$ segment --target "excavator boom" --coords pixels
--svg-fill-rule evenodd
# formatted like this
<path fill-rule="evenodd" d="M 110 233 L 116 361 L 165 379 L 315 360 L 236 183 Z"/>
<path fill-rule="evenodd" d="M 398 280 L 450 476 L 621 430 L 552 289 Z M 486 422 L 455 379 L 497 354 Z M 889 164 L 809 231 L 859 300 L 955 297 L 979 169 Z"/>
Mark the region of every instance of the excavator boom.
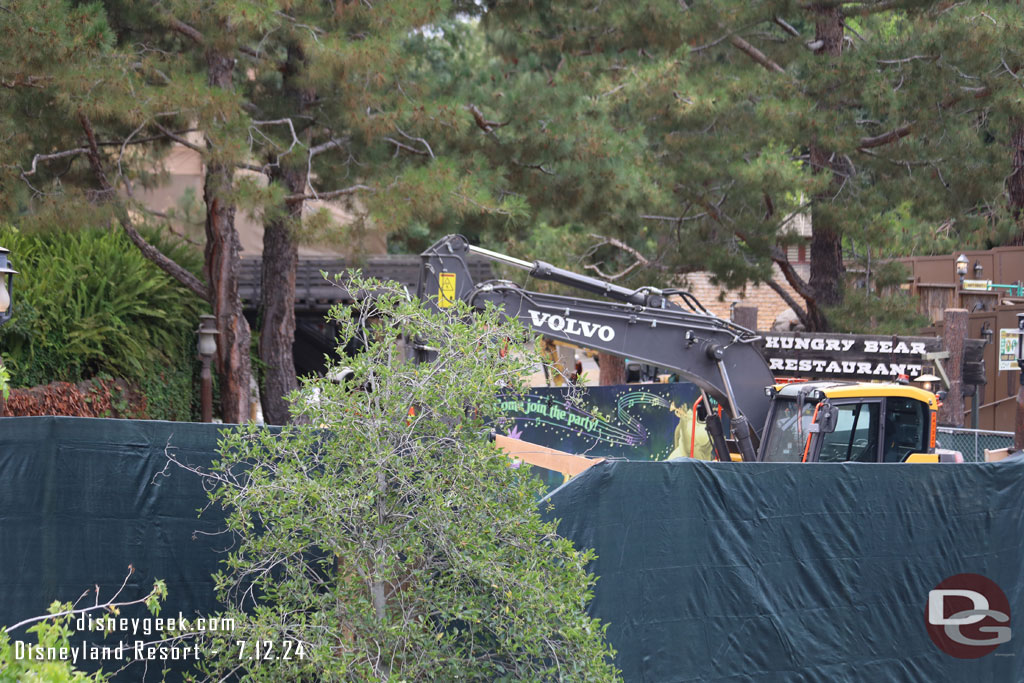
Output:
<path fill-rule="evenodd" d="M 647 288 L 633 290 L 561 269 L 541 261 L 529 262 L 470 246 L 464 237 L 450 234 L 423 252 L 418 296 L 438 307 L 450 306 L 454 300 L 462 300 L 481 310 L 490 301 L 507 315 L 544 336 L 666 368 L 691 381 L 728 410 L 736 439 L 745 460 L 756 459 L 752 436 L 759 441 L 771 402 L 764 389 L 775 382 L 768 365 L 754 343 L 760 338 L 751 331 L 706 312 L 690 297 L 690 311 L 669 298 L 676 293 L 686 302 L 687 293 Z M 569 285 L 614 300 L 610 301 L 577 298 L 529 291 L 512 282 L 497 280 L 477 284 L 472 280 L 466 259 L 472 253 L 529 271 L 532 277 Z"/>

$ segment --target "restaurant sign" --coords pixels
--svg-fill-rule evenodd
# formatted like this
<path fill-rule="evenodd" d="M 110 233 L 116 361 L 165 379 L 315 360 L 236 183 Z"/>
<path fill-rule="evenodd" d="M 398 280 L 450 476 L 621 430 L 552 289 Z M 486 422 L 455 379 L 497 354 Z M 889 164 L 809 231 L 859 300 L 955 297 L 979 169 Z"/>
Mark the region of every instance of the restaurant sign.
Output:
<path fill-rule="evenodd" d="M 924 354 L 942 350 L 941 338 L 792 332 L 790 333 L 764 333 L 759 344 L 773 374 L 777 376 L 825 379 L 893 379 L 906 374 L 910 379 L 923 374 Z"/>

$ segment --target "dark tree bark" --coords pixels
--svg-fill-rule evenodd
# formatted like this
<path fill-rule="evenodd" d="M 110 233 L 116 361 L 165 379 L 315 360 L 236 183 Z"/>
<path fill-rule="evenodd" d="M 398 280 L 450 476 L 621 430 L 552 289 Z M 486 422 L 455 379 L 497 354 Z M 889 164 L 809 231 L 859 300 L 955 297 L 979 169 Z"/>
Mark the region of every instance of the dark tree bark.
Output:
<path fill-rule="evenodd" d="M 204 267 L 219 335 L 216 364 L 219 377 L 222 417 L 226 423 L 240 423 L 249 421 L 251 365 L 249 352 L 251 340 L 250 328 L 244 316 L 238 293 L 238 285 L 240 266 L 240 241 L 235 226 L 235 207 L 228 198 L 233 187 L 234 167 L 208 160 L 205 171 L 204 198 L 206 206 L 206 238 Z M 212 49 L 206 53 L 209 85 L 225 89 L 232 88 L 233 57 Z"/>
<path fill-rule="evenodd" d="M 261 300 L 261 326 L 259 353 L 264 370 L 261 394 L 265 420 L 271 424 L 288 424 L 290 417 L 286 395 L 298 388 L 294 362 L 293 349 L 295 333 L 295 285 L 298 256 L 295 230 L 301 223 L 305 189 L 308 181 L 307 164 L 285 165 L 283 159 L 281 165 L 271 167 L 270 182 L 284 185 L 290 198 L 285 201 L 284 215 L 277 215 L 264 222 Z M 303 57 L 300 46 L 292 45 L 288 49 L 287 61 L 282 72 L 285 100 L 293 102 L 298 112 L 306 111 L 315 98 L 315 92 L 298 88 L 294 85 Z M 308 128 L 299 134 L 308 148 L 310 137 Z"/>
<path fill-rule="evenodd" d="M 834 196 L 840 191 L 846 168 L 833 152 L 812 141 L 810 148 L 810 161 L 815 173 L 832 173 L 832 180 L 828 189 L 814 198 L 812 218 L 811 256 L 809 285 L 814 295 L 813 299 L 805 298 L 810 331 L 826 331 L 830 328 L 822 307 L 841 305 L 843 297 L 843 279 L 845 270 L 842 258 L 841 235 L 837 228 L 832 202 Z M 815 42 L 820 44 L 815 53 L 827 59 L 834 59 L 842 53 L 844 32 L 842 11 L 839 6 L 814 5 L 810 9 L 815 21 Z M 834 106 L 830 103 L 832 86 L 818 95 L 819 105 L 824 108 Z"/>
<path fill-rule="evenodd" d="M 615 355 L 601 352 L 599 355 L 599 384 L 603 386 L 624 384 L 626 381 L 626 372 L 624 359 Z"/>
<path fill-rule="evenodd" d="M 301 221 L 303 199 L 286 201 L 287 214 L 264 222 L 261 300 L 261 325 L 259 353 L 264 369 L 264 376 L 261 390 L 264 416 L 268 424 L 288 424 L 290 418 L 286 396 L 298 387 L 294 363 L 293 348 L 295 333 L 295 290 L 297 263 L 297 244 L 294 238 L 294 225 Z M 289 194 L 301 193 L 306 181 L 305 169 L 284 168 L 272 170 L 270 178 L 271 182 L 280 182 L 289 188 Z"/>
<path fill-rule="evenodd" d="M 964 427 L 963 365 L 964 349 L 964 341 L 967 337 L 969 313 L 966 309 L 945 309 L 943 320 L 943 346 L 950 356 L 945 362 L 945 368 L 950 384 L 946 397 L 943 401 L 938 413 L 938 421 L 940 425 L 959 427 Z"/>
<path fill-rule="evenodd" d="M 1015 116 L 1010 122 L 1011 142 L 1011 172 L 1006 181 L 1009 203 L 1008 207 L 1018 226 L 1018 231 L 1011 243 L 1017 246 L 1024 245 L 1024 119 Z"/>

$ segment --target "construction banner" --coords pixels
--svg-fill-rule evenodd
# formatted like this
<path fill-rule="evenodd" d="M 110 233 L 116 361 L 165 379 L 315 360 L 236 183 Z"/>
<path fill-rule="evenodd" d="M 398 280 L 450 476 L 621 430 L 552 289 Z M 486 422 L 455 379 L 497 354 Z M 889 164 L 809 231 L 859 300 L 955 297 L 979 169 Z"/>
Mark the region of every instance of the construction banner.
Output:
<path fill-rule="evenodd" d="M 560 519 L 559 532 L 581 548 L 594 548 L 598 556 L 589 569 L 598 577 L 591 613 L 608 625 L 607 636 L 626 681 L 663 682 L 778 681 L 1024 681 L 1024 543 L 1024 457 L 1014 457 L 995 464 L 830 464 L 722 463 L 687 459 L 668 462 L 607 461 L 589 468 L 549 496 L 541 507 L 545 515 Z"/>
<path fill-rule="evenodd" d="M 524 397 L 510 397 L 501 404 L 509 419 L 498 426 L 499 434 L 578 455 L 658 461 L 678 457 L 711 458 L 711 449 L 703 423 L 694 417 L 694 405 L 700 396 L 698 388 L 690 383 L 669 383 L 582 387 L 532 388 Z"/>

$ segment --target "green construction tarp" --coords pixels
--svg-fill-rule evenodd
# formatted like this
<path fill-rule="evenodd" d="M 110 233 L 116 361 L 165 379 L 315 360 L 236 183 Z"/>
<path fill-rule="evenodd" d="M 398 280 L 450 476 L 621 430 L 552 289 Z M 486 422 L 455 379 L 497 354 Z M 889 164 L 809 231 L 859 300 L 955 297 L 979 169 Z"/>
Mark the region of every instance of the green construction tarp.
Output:
<path fill-rule="evenodd" d="M 131 600 L 147 595 L 157 577 L 167 582 L 168 596 L 163 615 L 176 615 L 180 611 L 188 618 L 217 610 L 212 577 L 231 541 L 218 533 L 224 527 L 222 511 L 211 508 L 198 519 L 198 510 L 208 502 L 200 477 L 168 463 L 165 451 L 169 449 L 179 461 L 206 467 L 215 459 L 221 425 L 127 420 L 57 417 L 0 418 L 0 626 L 44 613 L 53 600 L 73 602 L 89 590 L 81 605 L 94 601 L 93 586 L 99 585 L 101 601 L 111 598 L 133 568 L 120 599 Z M 20 631 L 14 638 L 34 638 Z"/>
<path fill-rule="evenodd" d="M 560 519 L 559 533 L 600 555 L 590 568 L 599 578 L 590 612 L 608 624 L 607 634 L 627 681 L 1024 681 L 1024 628 L 1017 632 L 1016 617 L 1024 612 L 1024 460 L 1015 458 L 995 464 L 803 464 L 610 461 L 593 467 L 548 496 L 546 515 Z M 964 660 L 944 653 L 930 638 L 925 617 L 930 593 L 943 580 L 961 574 L 979 574 L 1000 586 L 1008 602 L 1011 622 L 1002 625 L 991 619 L 961 627 L 965 637 L 988 639 L 981 626 L 1011 626 L 1012 638 L 984 656 Z M 944 618 L 973 605 L 950 598 Z"/>
<path fill-rule="evenodd" d="M 922 465 L 704 463 L 695 461 L 600 463 L 556 491 L 541 505 L 546 514 L 562 519 L 559 532 L 600 555 L 591 568 L 599 577 L 591 612 L 609 624 L 607 632 L 627 681 L 1024 681 L 1024 632 L 1014 622 L 1024 611 L 1024 463 L 1015 458 L 998 464 Z M 208 500 L 198 477 L 167 463 L 166 448 L 190 465 L 207 466 L 215 459 L 220 425 L 70 418 L 0 418 L 0 625 L 41 614 L 52 600 L 72 601 L 99 583 L 102 599 L 114 594 L 132 564 L 135 570 L 122 596 L 130 600 L 146 594 L 156 577 L 167 581 L 170 593 L 162 615 L 204 615 L 218 610 L 211 579 L 232 540 L 216 533 L 223 527 L 223 514 L 215 508 L 196 516 Z M 957 659 L 940 651 L 925 628 L 928 593 L 947 578 L 961 573 L 984 575 L 1005 592 L 1013 637 L 977 659 Z M 962 629 L 975 639 L 989 620 Z"/>

